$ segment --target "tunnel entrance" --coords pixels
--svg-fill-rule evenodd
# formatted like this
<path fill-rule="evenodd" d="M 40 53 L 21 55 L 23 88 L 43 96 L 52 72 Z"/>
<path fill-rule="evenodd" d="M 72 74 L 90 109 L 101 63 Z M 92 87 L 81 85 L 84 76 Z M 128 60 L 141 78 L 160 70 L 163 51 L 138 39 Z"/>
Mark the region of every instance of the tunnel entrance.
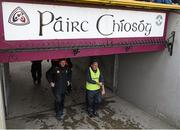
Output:
<path fill-rule="evenodd" d="M 24 118 L 26 122 L 25 124 L 34 120 L 38 121 L 37 120 L 41 118 L 53 118 L 55 121 L 54 104 L 54 98 L 49 84 L 46 79 L 45 74 L 47 70 L 51 67 L 51 63 L 46 60 L 43 60 L 42 65 L 42 80 L 40 85 L 34 85 L 33 80 L 31 76 L 31 62 L 20 62 L 10 63 L 10 74 L 11 76 L 9 90 L 8 112 L 7 119 L 7 128 L 23 128 L 28 126 L 23 126 L 24 123 L 18 126 L 14 125 L 13 120 Z M 66 95 L 65 100 L 65 119 L 67 119 L 69 115 L 72 116 L 87 116 L 85 105 L 85 72 L 89 65 L 90 61 L 90 57 L 86 57 L 82 58 L 72 58 L 71 60 L 73 64 L 72 72 L 72 94 Z M 107 92 L 103 99 L 108 99 L 112 98 L 114 96 L 112 92 L 113 80 L 114 54 L 109 56 L 103 56 L 97 57 L 99 64 L 99 66 L 105 78 L 106 83 L 105 87 Z M 68 121 L 64 124 L 67 128 L 73 126 L 73 123 L 71 126 Z M 77 109 L 77 113 L 73 113 L 75 111 L 70 108 L 73 107 Z M 104 100 L 104 105 L 108 103 Z M 51 128 L 51 125 L 46 127 Z M 109 103 L 114 101 L 110 100 Z M 47 113 L 44 115 L 41 113 Z M 65 128 L 64 126 L 59 128 Z M 84 114 L 79 113 L 80 111 Z M 43 128 L 45 127 L 43 124 Z"/>

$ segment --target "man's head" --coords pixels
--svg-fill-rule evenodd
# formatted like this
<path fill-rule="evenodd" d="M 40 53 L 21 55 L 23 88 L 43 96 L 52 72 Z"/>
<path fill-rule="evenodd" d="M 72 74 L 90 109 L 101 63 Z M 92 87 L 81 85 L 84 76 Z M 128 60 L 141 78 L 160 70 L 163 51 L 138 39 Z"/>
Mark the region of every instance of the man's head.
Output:
<path fill-rule="evenodd" d="M 98 66 L 98 61 L 95 59 L 94 58 L 91 62 L 91 67 L 93 70 L 97 70 Z"/>
<path fill-rule="evenodd" d="M 66 59 L 59 59 L 59 66 L 61 67 L 65 67 L 66 63 Z"/>

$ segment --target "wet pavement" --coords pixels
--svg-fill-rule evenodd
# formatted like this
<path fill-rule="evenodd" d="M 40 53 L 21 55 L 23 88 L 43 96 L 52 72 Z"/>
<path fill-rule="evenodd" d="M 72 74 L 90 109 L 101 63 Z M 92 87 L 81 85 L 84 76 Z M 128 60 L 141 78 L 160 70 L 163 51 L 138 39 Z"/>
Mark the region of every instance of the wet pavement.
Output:
<path fill-rule="evenodd" d="M 158 129 L 173 128 L 173 127 L 141 110 L 129 103 L 114 95 L 110 90 L 106 89 L 106 96 L 104 96 L 100 107 L 98 111 L 98 116 L 91 118 L 87 115 L 85 108 L 85 91 L 83 85 L 84 77 L 75 66 L 73 70 L 73 89 L 72 93 L 65 98 L 65 102 L 64 119 L 61 121 L 56 120 L 54 111 L 53 106 L 53 96 L 50 88 L 44 76 L 42 78 L 42 82 L 40 86 L 35 86 L 32 81 L 30 70 L 31 62 L 26 62 L 22 63 L 10 63 L 11 81 L 10 95 L 9 108 L 9 113 L 7 119 L 7 128 L 26 129 L 47 129 L 51 128 L 53 129 L 57 128 L 84 129 L 95 129 L 102 128 L 109 129 L 107 128 L 114 129 L 127 128 L 131 129 L 138 128 L 142 129 L 147 128 L 154 128 Z M 43 76 L 50 66 L 50 64 L 45 61 L 43 63 Z"/>

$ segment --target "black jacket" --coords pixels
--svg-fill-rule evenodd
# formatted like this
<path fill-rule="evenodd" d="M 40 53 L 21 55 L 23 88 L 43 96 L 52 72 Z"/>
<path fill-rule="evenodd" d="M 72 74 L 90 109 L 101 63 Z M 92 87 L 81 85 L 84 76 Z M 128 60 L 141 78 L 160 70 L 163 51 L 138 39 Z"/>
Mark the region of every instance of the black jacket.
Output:
<path fill-rule="evenodd" d="M 70 81 L 70 77 L 69 72 L 70 71 L 69 68 L 65 67 L 62 67 L 64 68 L 57 66 L 59 67 L 53 67 L 49 69 L 46 73 L 46 77 L 49 83 L 51 82 L 55 83 L 55 92 L 60 94 L 65 93 L 67 86 L 67 81 Z"/>

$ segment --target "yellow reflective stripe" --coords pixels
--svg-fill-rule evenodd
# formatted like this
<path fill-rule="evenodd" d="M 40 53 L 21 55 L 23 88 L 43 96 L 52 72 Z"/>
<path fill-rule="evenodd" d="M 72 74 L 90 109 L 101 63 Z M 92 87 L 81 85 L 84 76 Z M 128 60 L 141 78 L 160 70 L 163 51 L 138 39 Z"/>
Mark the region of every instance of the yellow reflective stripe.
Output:
<path fill-rule="evenodd" d="M 86 82 L 86 89 L 89 90 L 96 90 L 100 89 L 100 86 L 96 84 L 92 84 L 88 82 Z"/>

